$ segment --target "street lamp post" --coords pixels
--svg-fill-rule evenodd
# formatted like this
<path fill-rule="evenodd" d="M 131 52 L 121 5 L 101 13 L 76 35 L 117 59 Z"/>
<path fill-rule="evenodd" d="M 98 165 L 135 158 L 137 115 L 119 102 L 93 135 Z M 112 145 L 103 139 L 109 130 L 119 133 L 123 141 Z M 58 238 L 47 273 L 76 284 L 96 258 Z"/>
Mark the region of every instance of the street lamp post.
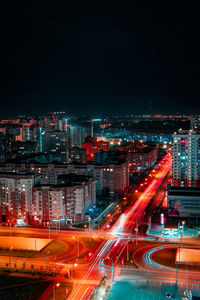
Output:
<path fill-rule="evenodd" d="M 127 244 L 127 263 L 129 260 L 129 246 L 128 248 L 129 244 L 129 238 L 131 237 L 128 237 Z"/>
<path fill-rule="evenodd" d="M 11 229 L 11 220 L 9 221 L 10 231 L 10 238 L 12 236 Z"/>
<path fill-rule="evenodd" d="M 53 300 L 56 300 L 56 287 L 57 289 L 60 285 L 60 283 L 56 283 L 55 285 L 54 283 L 53 294 Z"/>
<path fill-rule="evenodd" d="M 48 272 L 48 258 L 46 254 L 46 272 Z"/>
<path fill-rule="evenodd" d="M 135 228 L 136 234 L 136 247 L 138 244 L 138 236 L 137 238 L 138 227 Z"/>
<path fill-rule="evenodd" d="M 113 259 L 112 262 L 112 282 L 114 279 L 114 270 Z"/>
<path fill-rule="evenodd" d="M 186 285 L 188 285 L 188 264 L 186 262 Z"/>
<path fill-rule="evenodd" d="M 178 261 L 176 261 L 176 286 L 178 283 L 178 262 L 180 262 L 180 243 L 179 246 L 179 250 Z"/>
<path fill-rule="evenodd" d="M 78 259 L 79 257 L 79 239 L 77 239 L 78 249 Z"/>
<path fill-rule="evenodd" d="M 49 220 L 49 240 L 51 235 L 50 228 L 50 218 Z"/>
<path fill-rule="evenodd" d="M 78 265 L 78 263 L 74 263 L 76 264 L 73 264 L 73 269 L 72 278 L 74 278 L 75 269 Z"/>
<path fill-rule="evenodd" d="M 89 217 L 88 219 L 89 223 L 89 227 L 90 239 L 91 241 L 91 228 L 90 224 L 91 218 Z"/>
<path fill-rule="evenodd" d="M 77 239 L 77 252 L 78 256 L 77 254 L 77 261 L 79 257 L 79 239 Z M 74 235 L 73 237 L 74 241 L 76 239 Z"/>
<path fill-rule="evenodd" d="M 49 240 L 50 238 L 50 233 L 51 235 L 50 230 L 50 204 L 48 204 L 48 217 L 49 221 L 48 219 L 49 223 Z"/>
<path fill-rule="evenodd" d="M 9 256 L 9 270 L 11 266 L 11 256 L 12 246 L 10 247 Z"/>
<path fill-rule="evenodd" d="M 35 252 L 37 250 L 36 239 L 36 232 L 35 235 Z"/>
<path fill-rule="evenodd" d="M 182 249 L 180 249 L 182 245 L 182 239 L 183 233 L 183 229 L 181 229 L 181 233 L 179 247 L 179 264 L 180 262 L 180 250 Z"/>
<path fill-rule="evenodd" d="M 46 256 L 46 270 L 48 273 L 48 258 L 49 250 Z"/>
<path fill-rule="evenodd" d="M 88 218 L 89 224 L 89 232 L 90 230 L 90 224 L 91 218 L 90 217 Z"/>

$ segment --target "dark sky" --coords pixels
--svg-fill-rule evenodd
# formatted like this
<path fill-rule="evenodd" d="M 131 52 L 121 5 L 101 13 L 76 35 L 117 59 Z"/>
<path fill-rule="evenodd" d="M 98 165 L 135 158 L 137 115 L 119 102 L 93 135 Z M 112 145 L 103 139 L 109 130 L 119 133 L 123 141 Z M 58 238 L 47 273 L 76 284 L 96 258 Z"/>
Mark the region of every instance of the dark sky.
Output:
<path fill-rule="evenodd" d="M 43 113 L 53 110 L 65 110 L 70 112 L 87 113 L 148 113 L 152 107 L 152 113 L 171 113 L 175 112 L 194 113 L 200 113 L 200 79 L 199 12 L 196 6 L 170 6 L 168 2 L 162 0 L 160 6 L 152 6 L 152 1 L 149 1 L 149 6 L 144 5 L 134 7 L 113 2 L 113 6 L 97 1 L 93 1 L 93 6 L 84 1 L 74 3 L 73 7 L 68 5 L 69 0 L 61 2 L 57 1 L 10 1 L 1 10 L 1 49 L 3 50 L 1 68 L 2 77 L 1 100 L 1 114 L 20 113 Z"/>

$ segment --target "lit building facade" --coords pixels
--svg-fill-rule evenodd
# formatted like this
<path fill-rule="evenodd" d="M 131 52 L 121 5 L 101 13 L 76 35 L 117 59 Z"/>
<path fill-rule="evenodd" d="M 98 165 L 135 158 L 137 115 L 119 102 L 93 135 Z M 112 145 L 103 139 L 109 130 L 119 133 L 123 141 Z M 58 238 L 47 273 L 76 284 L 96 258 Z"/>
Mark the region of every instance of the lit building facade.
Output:
<path fill-rule="evenodd" d="M 51 152 L 58 155 L 58 160 L 60 159 L 61 162 L 67 162 L 69 158 L 70 141 L 68 136 L 66 132 L 62 131 L 44 131 L 43 134 L 42 140 L 43 148 L 43 152 Z"/>
<path fill-rule="evenodd" d="M 200 187 L 200 132 L 193 130 L 186 131 L 182 130 L 177 131 L 179 132 L 173 135 L 173 165 L 172 169 L 173 173 L 172 178 L 172 186 L 177 187 Z"/>
<path fill-rule="evenodd" d="M 9 222 L 13 224 L 21 221 L 27 224 L 29 219 L 29 214 L 31 205 L 32 197 L 32 187 L 39 182 L 39 178 L 32 173 L 24 172 L 17 172 L 15 173 L 0 173 L 0 214 L 1 222 Z"/>
<path fill-rule="evenodd" d="M 17 156 L 29 155 L 30 154 L 38 153 L 39 149 L 38 144 L 37 142 L 29 141 L 22 142 L 20 141 L 15 141 L 17 142 L 13 142 L 11 147 L 12 149 L 12 153 Z"/>
<path fill-rule="evenodd" d="M 71 147 L 81 147 L 81 144 L 84 142 L 87 135 L 86 128 L 82 126 L 76 125 L 68 125 L 68 133 L 70 137 L 71 145 Z"/>
<path fill-rule="evenodd" d="M 0 171 L 7 172 L 11 172 L 14 170 L 18 171 L 25 170 L 29 172 L 35 172 L 40 178 L 40 183 L 43 185 L 49 184 L 53 185 L 58 183 L 58 176 L 65 174 L 74 173 L 80 175 L 90 176 L 95 179 L 96 183 L 96 191 L 97 195 L 102 195 L 105 190 L 109 190 L 111 195 L 116 193 L 120 193 L 124 191 L 129 185 L 129 181 L 128 162 L 122 160 L 121 162 L 119 161 L 103 164 L 97 164 L 93 163 L 87 164 L 77 164 L 69 163 L 71 164 L 41 163 L 36 162 L 24 163 L 6 163 L 0 166 Z M 107 171 L 110 174 L 109 177 Z M 109 182 L 109 178 L 111 180 L 109 184 Z M 106 170 L 109 169 L 109 171 Z"/>
<path fill-rule="evenodd" d="M 69 174 L 67 175 L 61 175 L 59 179 L 60 184 L 54 185 L 41 185 L 39 184 L 33 187 L 33 194 L 31 207 L 30 212 L 30 222 L 34 224 L 44 224 L 49 222 L 53 224 L 57 222 L 64 223 L 69 223 L 80 222 L 84 220 L 85 215 L 91 207 L 95 206 L 96 202 L 96 182 L 91 178 L 80 176 L 73 174 Z"/>
<path fill-rule="evenodd" d="M 103 175 L 102 186 L 103 193 L 107 193 L 112 196 L 112 195 L 121 193 L 122 192 L 129 186 L 129 179 L 128 162 L 123 162 L 125 163 L 107 164 L 102 166 L 103 171 Z"/>
<path fill-rule="evenodd" d="M 109 151 L 109 143 L 105 141 L 99 140 L 97 138 L 93 138 L 89 137 L 84 141 L 86 142 L 82 143 L 82 148 L 85 148 L 86 150 L 87 156 L 87 160 L 89 161 L 94 160 L 95 156 L 95 153 L 100 152 L 101 150 L 105 151 Z"/>

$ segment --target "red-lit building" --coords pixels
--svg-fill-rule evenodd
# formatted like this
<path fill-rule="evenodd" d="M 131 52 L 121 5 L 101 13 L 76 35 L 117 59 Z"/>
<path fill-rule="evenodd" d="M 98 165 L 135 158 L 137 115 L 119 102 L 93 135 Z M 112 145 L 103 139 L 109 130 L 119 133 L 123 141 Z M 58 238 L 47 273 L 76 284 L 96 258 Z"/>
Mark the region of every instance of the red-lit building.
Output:
<path fill-rule="evenodd" d="M 86 148 L 87 160 L 88 161 L 94 160 L 94 156 L 96 152 L 100 152 L 100 150 L 109 151 L 109 143 L 101 140 L 99 140 L 96 138 L 87 137 L 84 143 L 82 143 L 82 148 Z"/>

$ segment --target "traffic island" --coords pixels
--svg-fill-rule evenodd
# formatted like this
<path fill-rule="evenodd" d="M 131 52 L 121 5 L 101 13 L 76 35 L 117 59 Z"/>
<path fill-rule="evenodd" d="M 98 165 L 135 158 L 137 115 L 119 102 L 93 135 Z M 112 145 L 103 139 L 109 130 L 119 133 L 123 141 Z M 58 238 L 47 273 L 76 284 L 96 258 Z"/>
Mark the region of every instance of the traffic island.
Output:
<path fill-rule="evenodd" d="M 199 261 L 200 254 L 200 250 L 198 249 L 182 248 L 176 247 L 172 247 L 174 248 L 164 248 L 153 253 L 151 257 L 152 260 L 161 265 L 175 269 L 178 266 L 179 269 L 187 271 L 196 271 L 200 272 L 200 259 Z M 179 254 L 181 258 L 179 261 Z M 194 250 L 195 252 L 192 251 Z"/>
<path fill-rule="evenodd" d="M 104 300 L 106 299 L 111 286 L 111 282 L 107 276 L 104 276 L 101 280 L 99 285 L 96 287 L 94 292 L 91 298 L 93 300 Z"/>

